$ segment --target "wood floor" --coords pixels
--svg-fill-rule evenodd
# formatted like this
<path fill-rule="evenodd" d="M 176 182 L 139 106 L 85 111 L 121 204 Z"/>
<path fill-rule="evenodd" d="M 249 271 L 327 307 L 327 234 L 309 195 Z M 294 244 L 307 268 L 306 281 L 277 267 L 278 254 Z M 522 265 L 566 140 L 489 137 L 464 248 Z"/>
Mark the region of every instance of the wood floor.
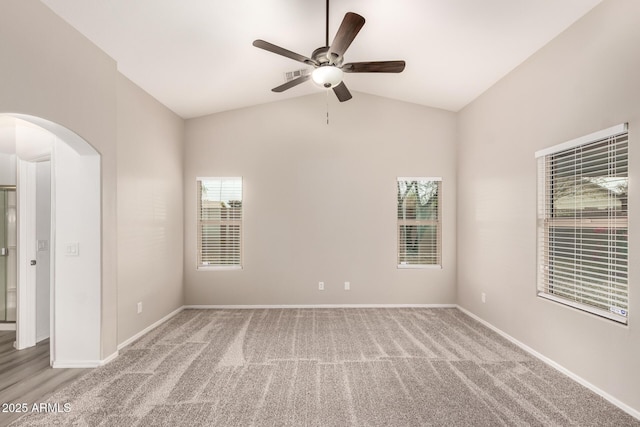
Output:
<path fill-rule="evenodd" d="M 13 408 L 4 404 L 26 403 L 29 409 L 34 403 L 41 402 L 59 388 L 90 370 L 86 369 L 52 369 L 49 364 L 49 339 L 42 341 L 34 347 L 18 351 L 13 346 L 15 339 L 15 331 L 0 331 L 0 427 L 20 417 L 22 413 L 2 412 Z"/>

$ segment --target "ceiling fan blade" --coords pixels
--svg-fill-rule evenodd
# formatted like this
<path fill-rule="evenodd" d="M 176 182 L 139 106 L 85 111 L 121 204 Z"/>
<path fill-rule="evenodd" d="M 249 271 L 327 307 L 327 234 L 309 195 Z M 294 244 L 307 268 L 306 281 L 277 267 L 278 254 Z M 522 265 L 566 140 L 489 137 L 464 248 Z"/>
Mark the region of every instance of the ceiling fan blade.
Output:
<path fill-rule="evenodd" d="M 340 84 L 332 88 L 337 97 L 340 102 L 344 102 L 347 101 L 352 98 L 352 96 L 350 92 L 344 83 L 345 82 L 341 82 Z"/>
<path fill-rule="evenodd" d="M 318 66 L 319 65 L 316 61 L 312 59 L 288 50 L 263 40 L 258 39 L 253 42 L 253 46 L 260 48 L 279 55 L 310 65 Z"/>
<path fill-rule="evenodd" d="M 346 51 L 358 33 L 365 23 L 365 19 L 361 16 L 352 12 L 348 12 L 345 16 L 341 24 L 331 45 L 328 53 L 329 57 L 332 62 L 337 58 L 343 56 Z"/>
<path fill-rule="evenodd" d="M 399 73 L 403 71 L 405 67 L 405 61 L 399 60 L 395 61 L 385 61 L 365 62 L 345 63 L 341 68 L 343 72 L 352 73 Z"/>
<path fill-rule="evenodd" d="M 310 79 L 311 75 L 309 73 L 308 75 L 304 75 L 290 81 L 284 84 L 279 86 L 272 89 L 273 92 L 282 92 L 286 90 L 296 86 Z"/>

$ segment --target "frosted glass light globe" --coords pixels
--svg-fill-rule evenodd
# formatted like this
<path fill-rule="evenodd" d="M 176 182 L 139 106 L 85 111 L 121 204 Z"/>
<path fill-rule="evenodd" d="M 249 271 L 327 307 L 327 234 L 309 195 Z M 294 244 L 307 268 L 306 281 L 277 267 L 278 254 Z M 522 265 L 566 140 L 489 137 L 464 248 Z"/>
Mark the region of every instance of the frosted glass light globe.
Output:
<path fill-rule="evenodd" d="M 312 73 L 312 80 L 318 85 L 325 88 L 332 88 L 336 86 L 341 83 L 343 75 L 342 70 L 334 66 L 328 65 L 317 67 Z"/>

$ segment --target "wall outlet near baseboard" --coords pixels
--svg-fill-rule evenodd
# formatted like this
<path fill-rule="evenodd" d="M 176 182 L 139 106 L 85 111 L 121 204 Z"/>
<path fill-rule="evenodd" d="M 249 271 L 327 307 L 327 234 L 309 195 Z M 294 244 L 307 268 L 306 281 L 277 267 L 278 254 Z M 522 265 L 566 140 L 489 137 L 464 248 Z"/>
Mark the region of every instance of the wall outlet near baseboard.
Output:
<path fill-rule="evenodd" d="M 486 293 L 482 292 L 481 295 L 481 299 L 482 303 L 486 303 Z"/>
<path fill-rule="evenodd" d="M 318 290 L 323 291 L 324 291 L 325 287 L 324 289 L 324 281 L 323 283 L 322 281 L 318 283 Z"/>
<path fill-rule="evenodd" d="M 142 302 L 138 302 L 137 305 L 137 314 L 141 314 L 143 309 L 142 304 Z"/>
<path fill-rule="evenodd" d="M 349 281 L 345 281 L 344 284 L 344 290 L 350 290 L 350 283 Z"/>

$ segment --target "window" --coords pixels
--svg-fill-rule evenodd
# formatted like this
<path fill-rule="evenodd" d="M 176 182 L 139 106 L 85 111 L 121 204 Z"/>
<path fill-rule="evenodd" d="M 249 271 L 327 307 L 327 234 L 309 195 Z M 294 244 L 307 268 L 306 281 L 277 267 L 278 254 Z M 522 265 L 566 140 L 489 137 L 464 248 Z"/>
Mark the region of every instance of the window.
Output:
<path fill-rule="evenodd" d="M 543 297 L 626 324 L 628 313 L 628 146 L 627 124 L 613 127 L 536 153 L 538 160 L 538 295 Z"/>
<path fill-rule="evenodd" d="M 397 179 L 397 216 L 398 268 L 421 268 L 441 265 L 441 239 L 440 206 L 441 178 L 406 178 L 402 177 Z"/>
<path fill-rule="evenodd" d="M 197 264 L 198 268 L 242 268 L 242 178 L 197 178 L 198 209 L 198 245 Z"/>

